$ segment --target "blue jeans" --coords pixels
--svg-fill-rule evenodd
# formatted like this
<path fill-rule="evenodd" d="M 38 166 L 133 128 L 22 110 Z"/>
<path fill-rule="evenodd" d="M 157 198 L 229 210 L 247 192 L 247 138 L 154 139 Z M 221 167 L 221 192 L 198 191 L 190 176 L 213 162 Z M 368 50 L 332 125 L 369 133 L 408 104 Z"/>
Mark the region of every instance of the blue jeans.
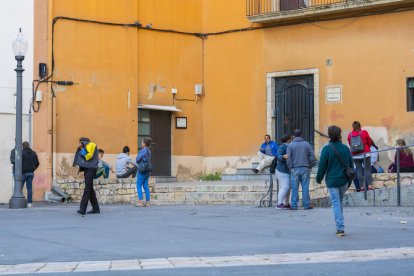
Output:
<path fill-rule="evenodd" d="M 32 183 L 34 176 L 34 172 L 31 172 L 27 173 L 23 173 L 22 176 L 22 190 L 23 188 L 25 183 L 26 183 L 27 193 L 27 201 L 28 203 L 32 203 Z"/>
<path fill-rule="evenodd" d="M 142 188 L 144 188 L 145 192 L 146 201 L 150 201 L 150 193 L 148 183 L 149 177 L 149 173 L 145 173 L 145 174 L 138 173 L 137 176 L 137 187 L 138 199 L 142 201 L 143 199 Z"/>
<path fill-rule="evenodd" d="M 97 179 L 102 176 L 105 178 L 103 179 L 108 179 L 109 177 L 109 171 L 110 171 L 109 167 L 105 166 L 101 167 L 100 166 L 97 170 L 97 173 L 95 177 L 93 178 L 96 179 Z"/>
<path fill-rule="evenodd" d="M 336 227 L 337 230 L 341 230 L 343 231 L 345 227 L 344 227 L 343 206 L 343 198 L 348 187 L 348 185 L 347 184 L 339 187 L 328 188 L 332 204 L 332 208 L 334 215 L 335 219 Z"/>
<path fill-rule="evenodd" d="M 294 168 L 292 173 L 291 174 L 291 208 L 296 209 L 298 208 L 298 204 L 299 198 L 298 192 L 299 188 L 299 184 L 301 184 L 302 188 L 302 200 L 303 206 L 305 209 L 309 208 L 310 204 L 309 186 L 310 180 L 310 170 L 311 169 L 302 167 L 300 168 Z"/>

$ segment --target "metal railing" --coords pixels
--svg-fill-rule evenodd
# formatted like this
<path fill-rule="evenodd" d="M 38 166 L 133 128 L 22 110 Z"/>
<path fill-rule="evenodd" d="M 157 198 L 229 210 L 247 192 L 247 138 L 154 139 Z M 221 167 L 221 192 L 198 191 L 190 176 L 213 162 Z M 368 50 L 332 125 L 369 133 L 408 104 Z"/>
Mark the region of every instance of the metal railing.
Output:
<path fill-rule="evenodd" d="M 379 0 L 246 0 L 246 15 L 249 16 L 259 15 L 263 15 L 282 12 L 308 8 L 315 7 L 321 7 L 325 6 L 327 9 L 331 6 L 336 6 L 340 5 L 345 6 L 349 4 L 358 3 L 366 3 L 378 1 Z"/>
<path fill-rule="evenodd" d="M 353 157 L 362 156 L 364 159 L 364 168 L 367 168 L 366 157 L 370 156 L 371 153 L 386 153 L 390 151 L 395 151 L 395 157 L 396 175 L 397 173 L 396 182 L 397 206 L 401 206 L 401 176 L 400 151 L 405 148 L 414 148 L 414 143 L 409 145 L 400 147 L 389 147 L 371 152 L 353 156 Z M 274 183 L 273 177 L 273 173 L 270 171 L 269 179 L 265 181 L 266 185 L 268 189 L 267 193 L 261 198 L 259 203 L 259 207 L 272 207 L 274 203 L 280 204 L 276 201 L 273 201 Z M 366 202 L 368 198 L 367 194 L 368 190 L 367 175 L 368 169 L 364 169 L 363 180 L 362 186 L 364 187 L 364 198 Z M 276 178 L 276 194 L 277 195 L 279 191 L 279 184 Z M 323 133 L 317 132 L 319 133 L 326 137 Z"/>
<path fill-rule="evenodd" d="M 389 147 L 384 149 L 373 151 L 369 153 L 365 153 L 358 155 L 352 157 L 361 156 L 363 156 L 364 160 L 364 165 L 365 169 L 367 167 L 366 158 L 370 156 L 370 153 L 378 153 L 392 151 L 396 151 L 395 156 L 395 160 L 397 179 L 396 177 L 397 193 L 397 206 L 401 206 L 401 173 L 400 154 L 399 154 L 402 149 L 406 148 L 410 148 L 414 147 L 414 144 L 410 144 L 410 145 L 398 147 Z M 367 200 L 368 183 L 367 182 L 367 174 L 368 170 L 366 169 L 364 170 L 363 179 L 364 195 L 364 199 Z"/>

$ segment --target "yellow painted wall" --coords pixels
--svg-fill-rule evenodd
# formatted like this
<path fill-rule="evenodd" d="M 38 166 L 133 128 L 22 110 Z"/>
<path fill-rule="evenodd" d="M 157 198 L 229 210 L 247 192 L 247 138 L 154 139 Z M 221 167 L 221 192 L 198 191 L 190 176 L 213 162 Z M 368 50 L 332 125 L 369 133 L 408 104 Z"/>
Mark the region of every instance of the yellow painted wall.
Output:
<path fill-rule="evenodd" d="M 120 27 L 114 27 L 62 21 L 56 25 L 55 48 L 55 80 L 72 80 L 80 84 L 72 87 L 56 87 L 56 153 L 66 154 L 73 152 L 80 136 L 89 136 L 110 154 L 118 154 L 124 145 L 129 145 L 135 154 L 137 150 L 137 104 L 173 105 L 171 87 L 178 88 L 177 98 L 194 99 L 194 84 L 204 83 L 204 96 L 198 103 L 183 101 L 173 103 L 182 111 L 174 116 L 188 116 L 188 130 L 177 130 L 173 127 L 173 156 L 178 160 L 192 156 L 210 157 L 207 165 L 194 165 L 193 170 L 223 170 L 234 163 L 214 167 L 214 157 L 220 157 L 220 165 L 225 157 L 253 156 L 267 131 L 266 88 L 266 73 L 318 68 L 320 80 L 319 122 L 322 132 L 331 124 L 336 124 L 348 131 L 353 120 L 360 120 L 363 125 L 382 132 L 372 136 L 390 146 L 398 136 L 403 136 L 413 143 L 414 128 L 412 124 L 414 113 L 406 113 L 405 77 L 414 76 L 413 28 L 410 23 L 414 13 L 410 11 L 316 23 L 311 23 L 216 36 L 210 35 L 204 42 L 198 37 Z M 52 12 L 48 14 L 50 22 L 54 16 L 66 16 L 105 21 L 132 23 L 138 18 L 143 25 L 152 23 L 153 28 L 172 29 L 189 32 L 213 32 L 253 26 L 246 18 L 245 0 L 61 0 L 48 2 Z M 343 85 L 343 99 L 341 104 L 325 104 L 325 88 L 330 85 Z M 37 128 L 50 119 L 51 113 L 48 109 L 35 124 L 36 137 L 42 138 L 45 133 Z M 333 59 L 333 66 L 325 66 L 328 58 Z M 127 99 L 128 90 L 131 96 L 129 109 Z M 46 50 L 50 57 L 50 46 Z"/>

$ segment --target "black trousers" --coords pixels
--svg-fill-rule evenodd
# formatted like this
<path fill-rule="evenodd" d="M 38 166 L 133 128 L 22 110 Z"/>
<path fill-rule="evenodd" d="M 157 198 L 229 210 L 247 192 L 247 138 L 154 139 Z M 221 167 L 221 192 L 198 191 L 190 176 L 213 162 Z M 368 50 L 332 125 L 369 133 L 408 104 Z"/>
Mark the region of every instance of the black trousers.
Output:
<path fill-rule="evenodd" d="M 80 210 L 85 213 L 87 209 L 88 201 L 90 201 L 93 208 L 93 210 L 99 210 L 99 205 L 97 199 L 96 194 L 93 188 L 93 180 L 96 175 L 97 169 L 85 168 L 84 173 L 85 183 L 85 187 L 84 191 L 80 205 Z"/>
<path fill-rule="evenodd" d="M 135 178 L 136 176 L 137 171 L 137 167 L 133 166 L 135 167 L 130 168 L 129 167 L 125 173 L 121 175 L 117 175 L 117 178 L 128 178 L 130 177 Z"/>

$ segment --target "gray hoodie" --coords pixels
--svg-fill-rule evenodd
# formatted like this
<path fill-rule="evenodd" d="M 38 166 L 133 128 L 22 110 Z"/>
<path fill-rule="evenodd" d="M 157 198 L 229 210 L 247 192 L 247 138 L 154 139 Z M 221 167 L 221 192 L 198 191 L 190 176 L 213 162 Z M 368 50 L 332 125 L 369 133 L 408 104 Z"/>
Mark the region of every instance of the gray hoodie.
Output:
<path fill-rule="evenodd" d="M 302 167 L 303 168 L 312 168 L 315 164 L 315 158 L 313 150 L 311 145 L 301 137 L 295 137 L 292 142 L 288 145 L 287 150 L 288 159 L 286 160 L 288 168 L 291 169 Z"/>
<path fill-rule="evenodd" d="M 117 156 L 115 170 L 116 175 L 120 175 L 124 174 L 127 170 L 129 164 L 130 164 L 136 167 L 137 165 L 127 154 L 123 153 L 122 153 Z"/>

